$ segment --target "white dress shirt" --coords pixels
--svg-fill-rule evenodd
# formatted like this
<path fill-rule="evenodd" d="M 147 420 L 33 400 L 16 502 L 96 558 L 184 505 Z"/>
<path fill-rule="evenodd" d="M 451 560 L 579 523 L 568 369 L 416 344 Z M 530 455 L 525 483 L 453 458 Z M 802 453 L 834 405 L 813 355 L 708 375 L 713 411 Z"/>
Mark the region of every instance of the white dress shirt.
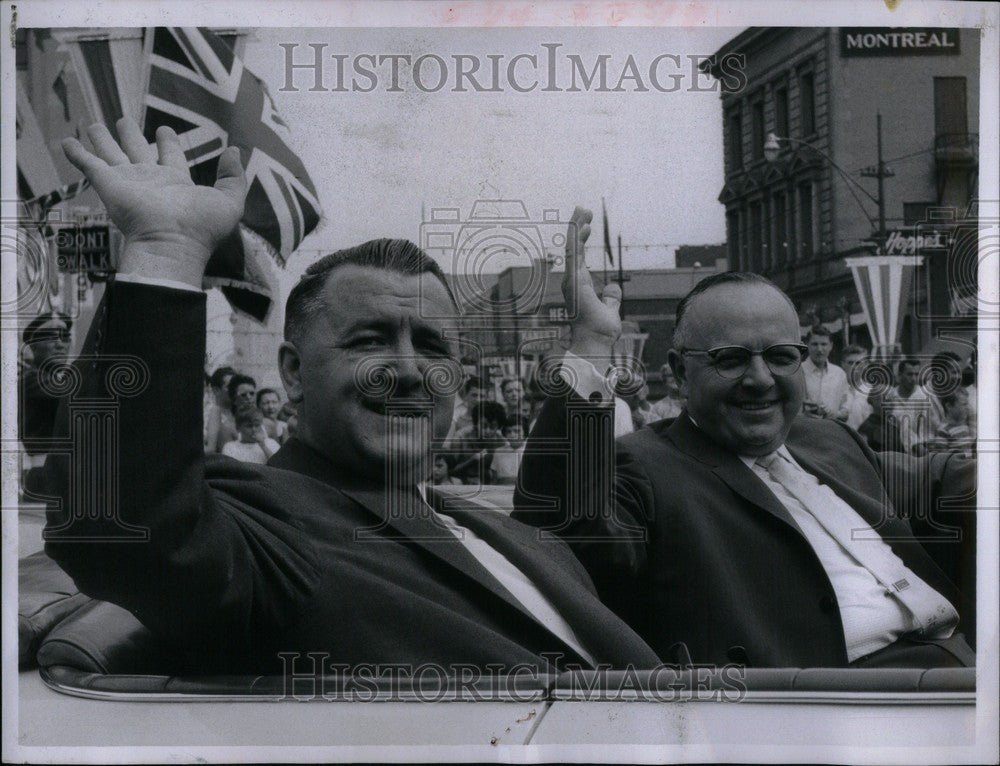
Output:
<path fill-rule="evenodd" d="M 818 367 L 808 357 L 801 365 L 805 378 L 808 402 L 823 405 L 828 412 L 829 417 L 838 418 L 846 417 L 847 412 L 846 408 L 849 385 L 844 370 L 838 366 L 828 362 L 825 367 Z"/>
<path fill-rule="evenodd" d="M 810 492 L 818 498 L 808 506 L 774 478 L 760 463 L 757 457 L 740 455 L 740 459 L 761 479 L 787 510 L 823 565 L 837 598 L 844 630 L 848 659 L 852 661 L 885 647 L 906 633 L 925 632 L 932 638 L 946 638 L 953 632 L 958 616 L 952 605 L 907 568 L 878 534 L 854 509 L 832 492 Z M 776 451 L 777 459 L 785 461 L 798 480 L 818 491 L 824 488 L 818 479 L 800 466 L 783 445 Z M 866 561 L 887 561 L 891 576 L 882 578 L 858 559 Z M 902 589 L 908 589 L 905 605 L 898 590 L 884 583 L 883 579 L 900 581 Z M 838 527 L 852 530 L 839 539 L 833 530 Z M 838 517 L 834 524 L 828 518 L 835 513 Z"/>

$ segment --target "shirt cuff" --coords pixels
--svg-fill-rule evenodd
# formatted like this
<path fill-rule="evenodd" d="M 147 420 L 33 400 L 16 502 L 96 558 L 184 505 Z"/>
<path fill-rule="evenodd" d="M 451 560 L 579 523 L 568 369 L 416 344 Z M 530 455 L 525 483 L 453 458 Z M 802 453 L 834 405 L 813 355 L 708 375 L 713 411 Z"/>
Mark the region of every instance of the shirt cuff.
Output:
<path fill-rule="evenodd" d="M 583 399 L 596 403 L 610 404 L 614 398 L 614 391 L 615 375 L 602 375 L 591 362 L 570 352 L 565 352 L 559 373 L 563 380 Z"/>
<path fill-rule="evenodd" d="M 579 397 L 596 404 L 614 404 L 614 435 L 616 439 L 634 431 L 630 408 L 625 401 L 614 395 L 614 388 L 617 381 L 617 375 L 613 369 L 606 375 L 602 375 L 591 362 L 567 351 L 563 358 L 559 373 L 562 378 Z"/>
<path fill-rule="evenodd" d="M 115 275 L 115 281 L 141 284 L 153 286 L 158 286 L 194 292 L 202 292 L 202 290 L 184 282 L 156 277 L 147 277 L 135 274 L 127 273 L 119 273 Z"/>

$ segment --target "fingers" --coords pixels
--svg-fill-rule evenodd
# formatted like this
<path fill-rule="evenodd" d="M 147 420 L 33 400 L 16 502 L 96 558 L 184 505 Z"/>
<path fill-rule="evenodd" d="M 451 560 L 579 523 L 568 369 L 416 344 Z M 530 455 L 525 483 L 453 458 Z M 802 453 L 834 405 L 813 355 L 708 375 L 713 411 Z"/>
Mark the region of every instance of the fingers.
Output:
<path fill-rule="evenodd" d="M 139 164 L 152 164 L 156 162 L 157 158 L 155 151 L 146 140 L 136 121 L 130 118 L 124 117 L 118 121 L 116 126 L 121 145 L 130 161 Z"/>
<path fill-rule="evenodd" d="M 129 158 L 115 140 L 106 126 L 100 123 L 95 123 L 87 128 L 87 134 L 94 148 L 94 153 L 110 166 L 121 165 L 131 163 Z"/>
<path fill-rule="evenodd" d="M 89 151 L 76 138 L 70 137 L 62 140 L 62 146 L 64 153 L 69 161 L 85 175 L 92 182 L 94 174 L 108 167 L 104 161 Z"/>
<path fill-rule="evenodd" d="M 241 162 L 239 148 L 232 146 L 226 149 L 220 156 L 217 168 L 217 177 L 214 187 L 227 193 L 235 199 L 242 200 L 246 194 L 246 178 Z"/>
<path fill-rule="evenodd" d="M 185 155 L 175 132 L 167 126 L 160 126 L 156 131 L 156 141 L 160 165 L 173 167 L 187 171 L 188 167 Z"/>

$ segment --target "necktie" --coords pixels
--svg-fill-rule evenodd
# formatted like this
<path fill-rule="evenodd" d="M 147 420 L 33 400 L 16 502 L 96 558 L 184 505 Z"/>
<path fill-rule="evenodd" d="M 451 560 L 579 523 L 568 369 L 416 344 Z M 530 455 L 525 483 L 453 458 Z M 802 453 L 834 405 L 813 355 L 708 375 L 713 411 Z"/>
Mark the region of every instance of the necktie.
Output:
<path fill-rule="evenodd" d="M 779 484 L 806 509 L 845 551 L 872 574 L 887 591 L 895 597 L 913 614 L 921 634 L 929 638 L 941 638 L 949 636 L 958 619 L 958 615 L 951 603 L 907 568 L 886 543 L 840 498 L 830 489 L 777 453 L 772 453 L 757 460 L 775 482 Z M 868 530 L 865 539 L 853 539 L 854 530 Z"/>

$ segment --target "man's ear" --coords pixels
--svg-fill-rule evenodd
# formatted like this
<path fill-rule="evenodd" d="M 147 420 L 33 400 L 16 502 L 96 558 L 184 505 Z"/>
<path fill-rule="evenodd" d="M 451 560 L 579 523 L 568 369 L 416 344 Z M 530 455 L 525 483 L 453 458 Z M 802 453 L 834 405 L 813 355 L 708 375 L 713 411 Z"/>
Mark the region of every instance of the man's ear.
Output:
<path fill-rule="evenodd" d="M 688 384 L 684 362 L 684 356 L 673 349 L 669 349 L 668 354 L 667 361 L 674 376 L 677 382 L 680 393 L 686 398 L 688 395 Z"/>
<path fill-rule="evenodd" d="M 293 404 L 300 404 L 303 398 L 301 374 L 301 361 L 299 353 L 295 345 L 287 340 L 279 345 L 279 371 L 288 400 Z"/>

